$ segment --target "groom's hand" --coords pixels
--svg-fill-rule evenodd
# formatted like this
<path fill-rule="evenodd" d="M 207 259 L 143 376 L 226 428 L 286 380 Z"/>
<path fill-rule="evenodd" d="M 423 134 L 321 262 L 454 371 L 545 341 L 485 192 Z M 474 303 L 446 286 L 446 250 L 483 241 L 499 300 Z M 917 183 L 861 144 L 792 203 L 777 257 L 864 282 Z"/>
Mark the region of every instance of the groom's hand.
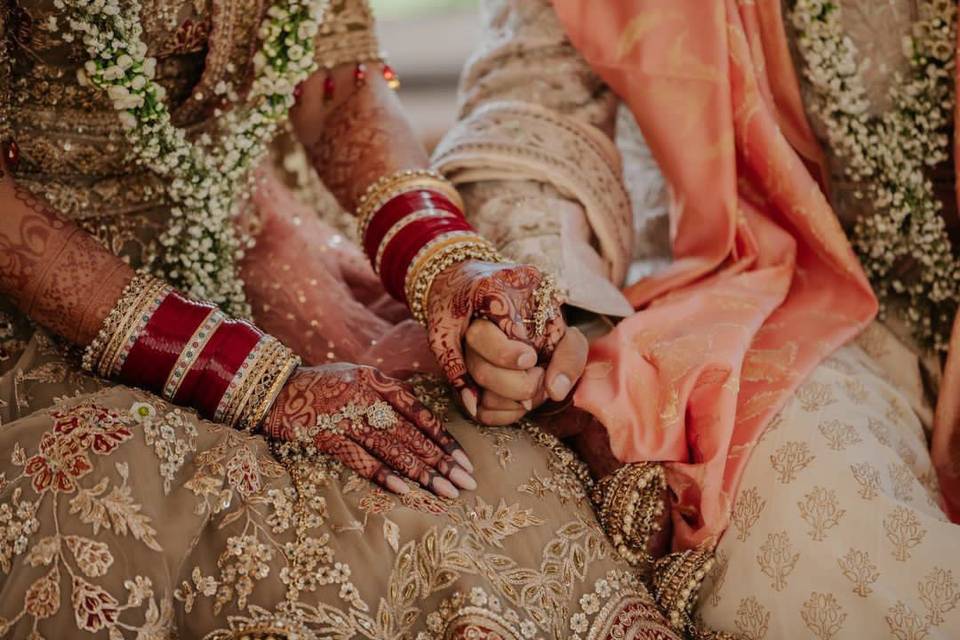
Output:
<path fill-rule="evenodd" d="M 471 323 L 465 338 L 467 371 L 482 389 L 477 416 L 480 422 L 493 426 L 513 423 L 548 400 L 561 403 L 569 396 L 582 373 L 586 363 L 588 344 L 583 334 L 575 327 L 566 327 L 563 336 L 547 362 L 538 365 L 538 356 L 532 348 L 520 341 L 508 338 L 499 328 L 488 320 L 480 319 Z"/>
<path fill-rule="evenodd" d="M 427 311 L 430 345 L 452 385 L 458 392 L 463 406 L 470 415 L 485 422 L 503 424 L 511 422 L 548 398 L 563 399 L 570 393 L 582 373 L 586 358 L 586 341 L 580 332 L 566 327 L 558 302 L 552 297 L 545 303 L 541 294 L 546 283 L 543 274 L 535 267 L 528 265 L 466 261 L 451 266 L 437 276 L 431 287 Z M 481 399 L 486 399 L 488 406 L 481 406 Z"/>

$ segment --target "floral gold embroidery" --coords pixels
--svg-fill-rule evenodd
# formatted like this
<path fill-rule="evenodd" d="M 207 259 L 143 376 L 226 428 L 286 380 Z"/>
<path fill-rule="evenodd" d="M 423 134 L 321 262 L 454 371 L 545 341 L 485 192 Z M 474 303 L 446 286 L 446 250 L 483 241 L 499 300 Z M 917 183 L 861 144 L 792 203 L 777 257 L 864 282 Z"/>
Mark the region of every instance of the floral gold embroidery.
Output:
<path fill-rule="evenodd" d="M 807 442 L 788 442 L 778 449 L 770 457 L 771 466 L 778 474 L 778 480 L 786 485 L 796 479 L 798 473 L 807 467 L 815 458 Z"/>
<path fill-rule="evenodd" d="M 840 508 L 835 491 L 818 486 L 804 496 L 798 503 L 801 516 L 810 526 L 808 533 L 814 541 L 821 541 L 825 539 L 827 530 L 836 527 L 846 511 Z"/>
<path fill-rule="evenodd" d="M 713 606 L 717 606 L 722 596 L 723 590 L 723 586 L 725 582 L 729 565 L 729 556 L 722 550 L 718 550 L 715 554 L 715 563 L 709 577 L 713 581 L 709 593 Z"/>
<path fill-rule="evenodd" d="M 913 498 L 913 486 L 916 479 L 912 471 L 906 464 L 900 463 L 892 463 L 888 465 L 888 471 L 894 496 L 898 500 L 906 502 L 911 502 Z"/>
<path fill-rule="evenodd" d="M 841 451 L 854 444 L 860 444 L 862 440 L 855 430 L 854 425 L 837 420 L 830 420 L 819 424 L 818 429 L 827 441 L 830 449 L 836 451 Z"/>
<path fill-rule="evenodd" d="M 782 591 L 786 586 L 787 578 L 794 569 L 800 558 L 800 554 L 794 551 L 788 535 L 785 531 L 769 533 L 756 558 L 762 572 L 771 579 L 771 587 L 776 591 Z"/>
<path fill-rule="evenodd" d="M 755 597 L 751 596 L 741 600 L 736 612 L 734 623 L 740 633 L 748 640 L 763 640 L 767 633 L 771 614 Z"/>
<path fill-rule="evenodd" d="M 859 495 L 866 500 L 870 500 L 878 496 L 881 483 L 879 471 L 868 463 L 859 463 L 851 465 L 851 470 L 855 479 L 860 486 Z"/>
<path fill-rule="evenodd" d="M 853 592 L 859 596 L 866 597 L 872 592 L 870 585 L 878 579 L 880 575 L 876 565 L 871 562 L 869 553 L 851 548 L 845 555 L 838 559 L 838 564 L 844 576 L 854 584 Z"/>
<path fill-rule="evenodd" d="M 830 386 L 827 384 L 809 380 L 800 386 L 796 393 L 796 398 L 802 410 L 813 413 L 820 410 L 836 401 Z"/>
<path fill-rule="evenodd" d="M 867 424 L 868 428 L 879 443 L 885 446 L 891 446 L 890 431 L 889 425 L 883 421 L 869 416 Z"/>
<path fill-rule="evenodd" d="M 856 404 L 861 405 L 865 403 L 868 398 L 868 394 L 864 385 L 861 381 L 855 378 L 847 378 L 841 383 L 844 391 L 849 399 Z"/>
<path fill-rule="evenodd" d="M 885 619 L 890 629 L 892 637 L 898 640 L 925 640 L 928 636 L 928 626 L 922 618 L 908 606 L 899 601 L 889 609 Z"/>
<path fill-rule="evenodd" d="M 60 574 L 58 566 L 54 566 L 49 572 L 34 582 L 27 590 L 24 600 L 24 607 L 27 613 L 37 620 L 47 618 L 57 613 L 60 608 Z"/>
<path fill-rule="evenodd" d="M 910 558 L 910 549 L 921 543 L 927 532 L 922 527 L 919 520 L 913 511 L 903 506 L 897 506 L 883 519 L 883 524 L 887 537 L 893 545 L 893 555 L 896 560 L 904 562 Z"/>
<path fill-rule="evenodd" d="M 933 626 L 938 626 L 944 622 L 944 615 L 956 608 L 960 600 L 960 590 L 951 570 L 938 567 L 932 570 L 919 584 L 918 588 L 920 597 L 927 611 L 926 621 Z"/>
<path fill-rule="evenodd" d="M 839 632 L 847 616 L 833 594 L 812 593 L 810 597 L 803 605 L 801 611 L 801 617 L 806 625 L 819 640 L 829 640 Z"/>
<path fill-rule="evenodd" d="M 751 529 L 759 518 L 766 504 L 766 500 L 762 498 L 760 493 L 756 487 L 751 487 L 738 493 L 731 515 L 731 522 L 737 530 L 737 539 L 744 542 L 749 535 Z"/>

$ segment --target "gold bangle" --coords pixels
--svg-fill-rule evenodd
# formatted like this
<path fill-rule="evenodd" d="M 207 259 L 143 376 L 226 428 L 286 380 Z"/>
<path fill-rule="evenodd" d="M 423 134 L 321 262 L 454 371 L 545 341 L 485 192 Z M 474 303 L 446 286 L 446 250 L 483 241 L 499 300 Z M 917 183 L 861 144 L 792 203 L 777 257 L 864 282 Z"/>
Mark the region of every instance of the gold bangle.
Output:
<path fill-rule="evenodd" d="M 124 318 L 135 305 L 138 298 L 143 294 L 145 286 L 149 285 L 150 277 L 137 273 L 123 289 L 120 296 L 103 321 L 97 334 L 84 350 L 81 362 L 82 368 L 88 372 L 95 373 L 107 349 L 108 344 L 118 330 Z"/>
<path fill-rule="evenodd" d="M 135 292 L 128 306 L 121 310 L 106 339 L 104 349 L 96 366 L 95 373 L 102 377 L 107 377 L 112 373 L 113 363 L 124 342 L 132 324 L 139 314 L 141 310 L 153 297 L 159 289 L 159 283 L 152 280 L 144 280 L 142 289 Z"/>
<path fill-rule="evenodd" d="M 225 420 L 234 428 L 241 429 L 241 421 L 244 414 L 257 399 L 258 389 L 261 396 L 265 393 L 269 384 L 264 385 L 268 372 L 280 358 L 285 348 L 280 342 L 271 336 L 270 335 L 257 352 L 254 360 L 238 391 L 234 397 L 234 402 L 225 416 Z"/>
<path fill-rule="evenodd" d="M 219 402 L 214 414 L 214 421 L 232 426 L 236 407 L 239 401 L 239 397 L 245 392 L 247 379 L 251 377 L 252 369 L 256 366 L 263 349 L 268 348 L 270 343 L 275 340 L 271 336 L 263 335 L 245 358 L 229 383 Z"/>
<path fill-rule="evenodd" d="M 98 334 L 85 350 L 81 364 L 84 369 L 101 377 L 109 377 L 119 372 L 137 336 L 149 320 L 149 316 L 172 289 L 162 281 L 150 275 L 138 274 L 128 283 L 114 307 L 105 319 Z"/>
<path fill-rule="evenodd" d="M 443 233 L 432 239 L 420 249 L 410 262 L 404 275 L 404 292 L 409 302 L 414 285 L 423 269 L 433 258 L 438 253 L 453 244 L 462 244 L 469 242 L 476 244 L 484 244 L 485 240 L 474 231 L 470 230 L 458 230 Z"/>
<path fill-rule="evenodd" d="M 149 289 L 130 315 L 128 323 L 118 334 L 120 339 L 115 351 L 106 358 L 102 365 L 102 376 L 111 377 L 119 374 L 139 336 L 146 327 L 150 319 L 165 298 L 174 290 L 163 282 L 158 282 L 155 286 Z"/>
<path fill-rule="evenodd" d="M 439 274 L 453 265 L 469 260 L 478 260 L 495 262 L 503 260 L 493 247 L 485 241 L 469 238 L 461 242 L 451 244 L 436 253 L 427 260 L 414 279 L 408 291 L 408 306 L 414 318 L 424 326 L 428 324 L 428 308 L 430 291 L 434 281 Z"/>
<path fill-rule="evenodd" d="M 301 359 L 288 350 L 285 358 L 275 365 L 267 375 L 268 379 L 272 377 L 272 383 L 266 387 L 266 392 L 252 405 L 252 410 L 245 412 L 241 417 L 240 425 L 243 429 L 252 432 L 262 424 L 267 414 L 272 407 L 287 381 L 301 364 Z"/>
<path fill-rule="evenodd" d="M 235 417 L 235 427 L 241 430 L 252 431 L 259 423 L 258 416 L 263 408 L 266 398 L 273 390 L 279 376 L 295 357 L 291 350 L 278 341 L 274 340 L 269 349 L 265 349 L 259 359 L 259 365 L 253 375 L 249 377 L 246 390 L 237 407 Z M 279 387 L 275 390 L 279 394 Z"/>

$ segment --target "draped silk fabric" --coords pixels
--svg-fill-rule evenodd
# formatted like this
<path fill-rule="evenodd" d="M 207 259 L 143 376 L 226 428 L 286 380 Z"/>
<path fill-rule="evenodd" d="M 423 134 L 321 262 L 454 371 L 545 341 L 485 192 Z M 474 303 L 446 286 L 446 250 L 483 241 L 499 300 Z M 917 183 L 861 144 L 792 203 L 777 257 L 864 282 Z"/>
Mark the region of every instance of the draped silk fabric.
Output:
<path fill-rule="evenodd" d="M 625 293 L 638 312 L 593 345 L 587 371 L 575 398 L 577 405 L 593 413 L 608 429 L 614 453 L 623 461 L 657 460 L 666 462 L 674 501 L 674 547 L 683 548 L 714 543 L 727 524 L 738 481 L 751 452 L 767 424 L 811 370 L 827 355 L 859 332 L 874 317 L 878 304 L 822 188 L 824 159 L 806 119 L 782 21 L 780 0 L 704 2 L 700 0 L 553 0 L 573 44 L 633 112 L 671 190 L 671 227 L 674 261 L 669 268 L 628 288 Z"/>

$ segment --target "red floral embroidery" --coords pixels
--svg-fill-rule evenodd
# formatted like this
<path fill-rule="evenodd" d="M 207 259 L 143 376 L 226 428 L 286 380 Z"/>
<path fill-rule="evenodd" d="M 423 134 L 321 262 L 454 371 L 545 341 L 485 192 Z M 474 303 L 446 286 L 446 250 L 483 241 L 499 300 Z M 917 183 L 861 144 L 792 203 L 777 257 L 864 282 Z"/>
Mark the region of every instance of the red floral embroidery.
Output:
<path fill-rule="evenodd" d="M 28 459 L 24 469 L 25 474 L 31 478 L 34 489 L 39 493 L 43 493 L 49 489 L 58 492 L 71 493 L 77 489 L 76 480 L 93 470 L 91 463 L 78 439 L 74 437 L 47 432 L 42 436 L 38 454 Z"/>
<path fill-rule="evenodd" d="M 228 482 L 231 487 L 240 493 L 243 497 L 248 498 L 262 491 L 262 481 L 256 458 L 253 452 L 245 446 L 241 446 L 227 464 L 226 469 Z"/>
<path fill-rule="evenodd" d="M 54 431 L 65 435 L 74 434 L 80 441 L 83 448 L 91 448 L 96 454 L 107 455 L 123 442 L 133 436 L 131 432 L 118 413 L 96 405 L 82 405 L 64 412 L 55 411 L 52 415 L 55 421 Z"/>
<path fill-rule="evenodd" d="M 82 405 L 65 411 L 56 411 L 51 414 L 54 420 L 54 429 L 43 434 L 39 446 L 39 452 L 27 460 L 24 471 L 27 476 L 32 478 L 32 485 L 39 494 L 50 489 L 56 492 L 71 493 L 77 489 L 76 481 L 91 471 L 93 467 L 86 451 L 90 450 L 99 455 L 107 455 L 123 442 L 132 437 L 132 433 L 115 412 L 95 405 Z"/>
<path fill-rule="evenodd" d="M 72 582 L 72 601 L 77 626 L 85 631 L 96 632 L 106 627 L 113 626 L 119 617 L 119 602 L 109 593 L 100 587 L 74 575 Z"/>

